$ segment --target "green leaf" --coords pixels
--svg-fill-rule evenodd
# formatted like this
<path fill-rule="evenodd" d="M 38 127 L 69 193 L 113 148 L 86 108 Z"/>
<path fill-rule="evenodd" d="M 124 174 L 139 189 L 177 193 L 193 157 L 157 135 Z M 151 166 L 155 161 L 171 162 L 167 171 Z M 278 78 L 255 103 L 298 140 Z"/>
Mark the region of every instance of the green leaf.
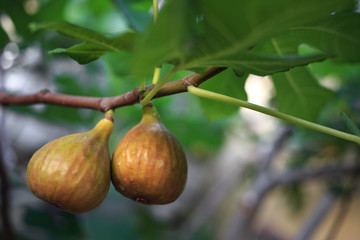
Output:
<path fill-rule="evenodd" d="M 297 27 L 286 37 L 288 37 L 302 43 L 306 43 L 321 50 L 331 56 L 336 60 L 340 62 L 360 62 L 360 14 L 356 13 L 342 13 L 338 14 L 334 14 L 324 21 L 314 26 Z"/>
<path fill-rule="evenodd" d="M 358 127 L 356 125 L 344 112 L 340 112 L 340 115 L 343 119 L 348 127 L 351 131 L 351 132 L 360 137 L 360 131 Z"/>
<path fill-rule="evenodd" d="M 84 43 L 73 46 L 67 49 L 60 48 L 51 51 L 48 53 L 64 53 L 68 55 L 75 60 L 81 64 L 85 64 L 95 60 L 101 57 L 108 51 L 119 52 L 123 50 L 131 50 L 135 41 L 136 33 L 128 32 L 121 34 L 117 36 L 109 37 L 86 28 L 75 25 L 68 23 L 63 22 L 61 23 L 52 23 L 32 24 L 30 28 L 34 31 L 42 29 L 50 29 L 55 30 L 60 33 L 79 40 L 83 41 Z"/>
<path fill-rule="evenodd" d="M 83 44 L 76 45 L 71 47 L 67 49 L 60 48 L 49 51 L 50 54 L 57 53 L 64 53 L 66 54 L 76 61 L 81 64 L 86 64 L 93 61 L 98 59 L 103 56 L 106 52 L 104 49 L 100 48 L 99 49 L 96 45 L 87 43 L 83 43 Z"/>
<path fill-rule="evenodd" d="M 238 72 L 245 72 L 257 75 L 264 76 L 273 74 L 279 72 L 287 71 L 293 67 L 306 65 L 312 62 L 321 61 L 327 58 L 323 54 L 305 56 L 295 55 L 289 55 L 283 56 L 273 55 L 254 53 L 243 53 L 243 54 L 236 56 L 229 57 L 223 60 L 217 60 L 213 62 L 209 61 L 204 63 L 199 63 L 197 67 L 203 67 L 215 65 L 221 67 L 228 67 Z"/>
<path fill-rule="evenodd" d="M 64 19 L 64 9 L 66 9 L 68 4 L 71 0 L 63 0 L 61 1 L 39 1 L 40 5 L 38 10 L 35 15 L 35 19 L 38 21 L 60 21 Z M 28 23 L 27 22 L 26 27 L 28 27 Z"/>
<path fill-rule="evenodd" d="M 308 26 L 326 18 L 333 12 L 348 8 L 353 6 L 353 0 L 342 1 L 332 0 L 311 1 L 279 0 L 270 1 L 254 0 L 226 0 L 222 1 L 210 0 L 201 0 L 196 2 L 189 0 L 178 1 L 172 0 L 167 3 L 160 12 L 158 20 L 139 45 L 133 59 L 133 72 L 142 75 L 150 74 L 155 66 L 158 66 L 167 61 L 174 63 L 180 69 L 194 69 L 200 66 L 223 66 L 225 60 L 243 59 L 244 55 L 252 46 L 292 28 Z"/>
<path fill-rule="evenodd" d="M 3 49 L 9 41 L 8 35 L 6 33 L 0 25 L 0 49 Z"/>
<path fill-rule="evenodd" d="M 75 39 L 80 40 L 86 43 L 90 43 L 98 47 L 108 51 L 120 51 L 125 49 L 128 50 L 133 47 L 134 38 L 136 34 L 131 32 L 126 33 L 119 35 L 115 37 L 108 37 L 102 34 L 83 27 L 68 23 L 64 22 L 59 23 L 46 23 L 36 24 L 34 23 L 29 26 L 33 31 L 37 31 L 41 29 L 51 29 Z"/>
<path fill-rule="evenodd" d="M 247 96 L 246 92 L 244 88 L 245 82 L 247 75 L 242 76 L 241 78 L 235 75 L 235 73 L 230 69 L 228 69 L 213 77 L 202 84 L 201 87 L 202 88 L 210 91 L 219 92 L 228 96 L 234 97 L 238 99 L 247 100 Z M 208 118 L 212 120 L 216 120 L 227 117 L 232 114 L 236 113 L 239 109 L 239 107 L 224 103 L 203 98 L 199 98 L 200 103 L 203 110 Z"/>
<path fill-rule="evenodd" d="M 32 21 L 33 21 L 33 17 L 27 14 L 24 9 L 23 1 L 19 0 L 15 0 L 9 1 L 0 0 L 0 9 L 1 13 L 5 12 L 12 21 L 15 26 L 17 34 L 21 36 L 25 39 L 28 40 L 32 38 L 33 37 L 30 31 L 29 32 L 28 23 Z"/>
<path fill-rule="evenodd" d="M 322 86 L 318 83 L 316 78 L 310 74 L 310 73 L 306 68 L 300 67 L 302 68 L 295 68 L 287 72 L 274 74 L 272 77 L 276 91 L 276 98 L 278 102 L 278 109 L 282 112 L 311 121 L 315 121 L 321 108 L 324 104 L 335 96 L 333 92 Z M 297 53 L 298 45 L 294 44 L 294 39 L 282 36 L 279 36 L 263 43 L 253 49 L 256 52 L 260 52 L 268 54 L 276 54 L 280 56 L 286 56 Z"/>
<path fill-rule="evenodd" d="M 64 239 L 71 240 L 82 240 L 86 239 L 85 233 L 82 227 L 81 221 L 76 215 L 72 214 L 62 211 L 58 211 L 50 208 L 50 212 L 47 208 L 38 209 L 31 207 L 24 208 L 24 214 L 22 222 L 27 228 L 35 229 L 35 232 L 40 229 L 44 230 L 40 238 L 58 240 Z M 23 239 L 34 239 L 30 237 L 28 238 L 20 238 Z M 57 224 L 59 220 L 63 224 Z M 40 236 L 35 234 L 32 236 Z"/>
<path fill-rule="evenodd" d="M 152 6 L 152 2 L 147 0 L 114 0 L 114 4 L 119 8 L 121 13 L 124 14 L 128 21 L 131 28 L 137 31 L 143 31 L 148 24 L 148 23 L 152 21 L 152 15 L 149 14 L 149 10 Z"/>
<path fill-rule="evenodd" d="M 302 44 L 306 44 L 325 54 L 328 58 L 332 58 L 338 62 L 346 62 L 351 63 L 360 62 L 360 27 L 360 14 L 356 13 L 338 13 L 330 16 L 325 20 L 315 25 L 309 26 L 297 27 L 282 35 L 277 37 L 276 40 L 281 42 L 282 50 L 282 55 L 290 51 L 293 52 Z M 255 47 L 255 52 L 263 53 L 267 51 L 267 45 L 271 45 L 270 40 Z"/>
<path fill-rule="evenodd" d="M 334 93 L 326 88 L 322 87 L 306 68 L 296 68 L 284 73 L 278 73 L 271 76 L 273 80 L 276 91 L 276 98 L 278 103 L 278 107 L 280 111 L 285 113 L 311 121 L 315 121 L 322 106 L 328 101 L 335 97 Z"/>

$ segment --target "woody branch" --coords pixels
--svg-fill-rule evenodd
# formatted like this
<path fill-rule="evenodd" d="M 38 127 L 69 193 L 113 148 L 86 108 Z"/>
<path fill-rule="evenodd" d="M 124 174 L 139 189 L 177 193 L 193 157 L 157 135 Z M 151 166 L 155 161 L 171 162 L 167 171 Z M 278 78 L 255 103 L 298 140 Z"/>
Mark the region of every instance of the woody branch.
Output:
<path fill-rule="evenodd" d="M 0 90 L 0 104 L 5 105 L 25 105 L 41 103 L 72 107 L 93 109 L 105 112 L 110 109 L 114 109 L 125 106 L 132 105 L 139 102 L 140 94 L 138 87 L 131 91 L 118 96 L 110 97 L 102 97 L 104 98 L 94 97 L 78 96 L 55 93 L 53 93 L 45 89 L 33 94 L 17 96 L 9 95 Z M 202 74 L 195 73 L 182 79 L 170 82 L 164 85 L 153 98 L 157 98 L 180 93 L 187 91 L 187 87 L 191 85 L 198 86 L 205 81 L 225 70 L 227 68 L 217 67 L 210 67 Z M 155 85 L 146 86 L 146 91 L 150 91 Z"/>

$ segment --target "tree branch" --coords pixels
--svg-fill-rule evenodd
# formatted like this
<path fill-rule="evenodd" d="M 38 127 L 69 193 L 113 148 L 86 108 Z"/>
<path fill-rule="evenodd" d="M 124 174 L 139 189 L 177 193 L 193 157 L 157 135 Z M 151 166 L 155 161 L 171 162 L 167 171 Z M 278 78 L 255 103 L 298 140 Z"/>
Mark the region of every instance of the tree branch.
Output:
<path fill-rule="evenodd" d="M 52 93 L 48 90 L 41 90 L 40 92 L 33 94 L 18 96 L 7 95 L 0 90 L 0 104 L 5 105 L 25 105 L 41 103 L 72 107 L 93 109 L 105 112 L 110 109 L 114 109 L 125 106 L 132 105 L 139 102 L 139 86 L 132 91 L 123 94 L 118 96 L 101 98 L 69 95 L 64 94 Z M 182 79 L 167 83 L 162 87 L 154 97 L 155 98 L 186 92 L 188 86 L 192 85 L 196 87 L 205 81 L 225 70 L 227 68 L 211 67 L 202 74 L 196 73 Z M 155 85 L 146 86 L 146 91 L 150 91 Z"/>
<path fill-rule="evenodd" d="M 346 219 L 347 215 L 349 212 L 351 206 L 352 194 L 350 196 L 346 196 L 341 199 L 340 202 L 340 206 L 338 210 L 338 212 L 332 224 L 326 237 L 325 236 L 325 240 L 332 240 L 337 238 L 338 233 Z"/>
<path fill-rule="evenodd" d="M 309 179 L 316 178 L 326 177 L 333 178 L 340 177 L 346 175 L 360 175 L 360 169 L 357 165 L 342 166 L 338 166 L 328 166 L 316 169 L 309 168 L 309 169 L 290 170 L 273 179 L 273 185 L 280 185 L 292 183 L 305 181 Z"/>
<path fill-rule="evenodd" d="M 289 170 L 279 175 L 261 174 L 245 195 L 240 205 L 241 210 L 242 210 L 240 214 L 235 216 L 224 239 L 245 239 L 256 213 L 269 192 L 276 187 L 297 182 L 301 182 L 317 178 L 340 178 L 344 176 L 355 175 L 360 175 L 360 168 L 356 165 L 343 166 L 339 165 L 337 166 L 327 166 L 320 168 L 313 169 L 311 168 Z M 304 239 L 303 237 L 298 239 Z"/>
<path fill-rule="evenodd" d="M 333 192 L 329 191 L 327 191 L 318 202 L 317 204 L 311 212 L 310 216 L 305 220 L 303 225 L 293 240 L 304 240 L 311 239 L 312 236 L 315 232 L 318 227 L 333 207 L 337 199 L 337 197 Z"/>

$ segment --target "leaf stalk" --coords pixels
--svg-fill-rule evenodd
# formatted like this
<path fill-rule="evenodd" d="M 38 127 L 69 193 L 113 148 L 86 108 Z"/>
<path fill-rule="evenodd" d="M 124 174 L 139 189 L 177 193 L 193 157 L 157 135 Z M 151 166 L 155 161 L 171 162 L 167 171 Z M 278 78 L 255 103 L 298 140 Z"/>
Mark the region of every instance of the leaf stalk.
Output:
<path fill-rule="evenodd" d="M 234 98 L 224 95 L 202 89 L 197 88 L 193 86 L 188 86 L 187 88 L 189 93 L 198 96 L 218 101 L 238 106 L 246 108 L 272 116 L 291 123 L 300 126 L 331 135 L 340 138 L 360 144 L 360 137 L 337 130 L 318 124 L 305 120 L 296 117 L 274 110 L 267 108 L 238 99 Z"/>

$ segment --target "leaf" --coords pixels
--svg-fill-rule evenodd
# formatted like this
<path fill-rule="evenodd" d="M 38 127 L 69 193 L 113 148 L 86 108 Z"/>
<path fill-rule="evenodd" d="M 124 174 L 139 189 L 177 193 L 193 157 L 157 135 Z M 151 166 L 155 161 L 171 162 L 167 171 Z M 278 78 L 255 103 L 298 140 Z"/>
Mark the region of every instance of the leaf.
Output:
<path fill-rule="evenodd" d="M 202 84 L 201 88 L 211 91 L 220 92 L 228 96 L 234 97 L 238 99 L 247 100 L 247 95 L 244 88 L 245 82 L 247 75 L 245 75 L 241 78 L 235 75 L 235 73 L 230 69 L 228 69 L 213 77 Z M 227 117 L 232 114 L 236 113 L 239 109 L 239 107 L 224 103 L 203 98 L 199 98 L 200 103 L 202 108 L 205 112 L 206 116 L 211 120 L 216 120 Z"/>
<path fill-rule="evenodd" d="M 317 52 L 325 53 L 328 58 L 332 58 L 338 62 L 344 62 L 353 63 L 360 62 L 360 28 L 358 27 L 360 24 L 360 14 L 356 13 L 338 13 L 331 16 L 318 24 L 310 26 L 297 27 L 280 36 L 276 37 L 276 40 L 282 42 L 283 54 L 289 52 L 288 49 L 291 49 L 290 53 L 295 51 L 301 44 L 305 44 L 313 48 L 317 48 Z M 256 46 L 254 50 L 259 53 L 267 52 L 268 46 L 272 44 L 271 40 Z"/>
<path fill-rule="evenodd" d="M 6 33 L 0 25 L 0 49 L 3 49 L 9 41 L 8 35 Z"/>
<path fill-rule="evenodd" d="M 288 37 L 297 41 L 297 42 L 309 44 L 309 45 L 319 49 L 327 54 L 339 62 L 347 62 L 351 63 L 360 62 L 360 14 L 356 13 L 342 13 L 338 14 L 334 14 L 324 21 L 314 26 L 310 26 L 298 27 L 292 30 Z"/>
<path fill-rule="evenodd" d="M 2 0 L 0 1 L 0 5 L 1 15 L 4 11 L 12 21 L 15 26 L 16 30 L 16 33 L 22 36 L 22 38 L 26 39 L 27 40 L 32 39 L 32 35 L 28 28 L 28 23 L 32 21 L 33 21 L 33 17 L 28 15 L 25 11 L 23 6 L 23 1 L 19 0 L 6 1 Z"/>
<path fill-rule="evenodd" d="M 64 9 L 66 9 L 70 0 L 64 0 L 60 1 L 41 1 L 40 4 L 39 8 L 35 15 L 35 19 L 38 21 L 60 21 L 64 19 Z M 28 23 L 27 22 L 26 27 L 28 27 Z"/>
<path fill-rule="evenodd" d="M 33 239 L 37 237 L 40 238 L 58 240 L 64 239 L 73 240 L 83 240 L 87 238 L 83 229 L 81 221 L 76 215 L 67 213 L 62 211 L 50 210 L 49 212 L 48 208 L 37 209 L 32 207 L 27 207 L 22 210 L 24 211 L 23 222 L 22 224 L 28 228 L 34 229 L 35 234 L 31 234 L 35 237 L 19 238 L 22 239 Z M 42 234 L 36 234 L 40 229 L 43 230 Z M 58 224 L 59 220 L 62 224 Z"/>
<path fill-rule="evenodd" d="M 98 59 L 103 56 L 106 52 L 106 51 L 101 48 L 99 48 L 95 45 L 87 43 L 83 43 L 83 44 L 76 45 L 71 47 L 67 49 L 60 48 L 49 51 L 50 54 L 57 53 L 64 53 L 66 54 L 76 61 L 81 64 L 86 64 L 93 61 Z"/>
<path fill-rule="evenodd" d="M 340 116 L 341 116 L 352 133 L 360 137 L 360 131 L 358 127 L 356 125 L 344 112 L 340 112 Z"/>
<path fill-rule="evenodd" d="M 131 32 L 127 32 L 113 37 L 108 37 L 104 35 L 88 29 L 75 25 L 68 23 L 63 22 L 61 23 L 52 23 L 32 24 L 30 28 L 34 31 L 41 29 L 51 29 L 68 36 L 80 40 L 84 42 L 84 43 L 73 46 L 67 49 L 60 48 L 51 51 L 48 53 L 64 53 L 68 55 L 75 60 L 81 64 L 85 64 L 95 60 L 101 57 L 108 51 L 119 52 L 123 50 L 131 50 L 135 41 L 136 33 Z"/>
<path fill-rule="evenodd" d="M 284 73 L 278 73 L 271 76 L 273 80 L 276 91 L 276 97 L 278 104 L 278 109 L 282 112 L 311 121 L 315 121 L 322 106 L 328 101 L 335 97 L 335 94 L 331 91 L 321 86 L 313 76 L 309 72 L 306 68 L 296 68 Z"/>
<path fill-rule="evenodd" d="M 289 55 L 283 56 L 253 53 L 245 53 L 238 56 L 234 56 L 234 58 L 229 57 L 226 59 L 220 61 L 200 63 L 199 62 L 198 67 L 204 67 L 214 65 L 221 67 L 228 67 L 238 72 L 245 72 L 257 75 L 264 76 L 273 74 L 279 72 L 287 71 L 292 68 L 296 66 L 301 66 L 306 65 L 312 62 L 321 61 L 327 58 L 323 54 L 303 56 L 292 54 L 294 55 Z"/>
<path fill-rule="evenodd" d="M 111 38 L 99 33 L 86 28 L 81 27 L 76 25 L 64 22 L 58 23 L 46 23 L 36 24 L 34 23 L 29 26 L 33 31 L 37 31 L 41 29 L 51 29 L 68 36 L 72 38 L 80 40 L 84 42 L 93 44 L 105 50 L 112 51 L 120 51 L 124 49 L 128 49 L 132 47 L 132 44 L 134 40 L 135 33 L 130 33 L 132 32 L 127 33 Z"/>
<path fill-rule="evenodd" d="M 303 67 L 299 68 L 295 68 L 287 72 L 275 74 L 271 76 L 276 90 L 276 98 L 278 103 L 278 107 L 280 111 L 285 113 L 311 121 L 315 121 L 321 108 L 324 104 L 335 96 L 333 92 L 323 87 L 318 83 L 316 78 L 312 76 L 306 68 Z M 293 43 L 293 39 L 283 36 L 279 36 L 263 43 L 253 49 L 256 52 L 260 52 L 268 54 L 276 54 L 280 56 L 286 56 L 297 53 L 298 45 Z"/>
<path fill-rule="evenodd" d="M 152 5 L 151 1 L 145 0 L 136 0 L 138 1 L 130 0 L 114 0 L 114 4 L 119 8 L 122 14 L 124 14 L 128 21 L 131 28 L 137 31 L 143 31 L 150 21 L 152 21 L 152 17 L 149 13 L 149 10 Z"/>
<path fill-rule="evenodd" d="M 354 6 L 352 0 L 339 1 L 335 0 L 307 1 L 283 0 L 266 1 L 258 0 L 226 0 L 222 1 L 210 0 L 193 1 L 189 0 L 177 1 L 171 0 L 163 8 L 156 23 L 144 37 L 143 41 L 138 46 L 133 59 L 133 72 L 142 75 L 150 74 L 153 68 L 167 61 L 176 65 L 178 69 L 194 69 L 200 66 L 223 65 L 225 61 L 231 59 L 244 58 L 243 54 L 247 52 L 253 46 L 260 42 L 275 36 L 291 28 L 308 26 L 326 18 L 333 12 Z"/>

